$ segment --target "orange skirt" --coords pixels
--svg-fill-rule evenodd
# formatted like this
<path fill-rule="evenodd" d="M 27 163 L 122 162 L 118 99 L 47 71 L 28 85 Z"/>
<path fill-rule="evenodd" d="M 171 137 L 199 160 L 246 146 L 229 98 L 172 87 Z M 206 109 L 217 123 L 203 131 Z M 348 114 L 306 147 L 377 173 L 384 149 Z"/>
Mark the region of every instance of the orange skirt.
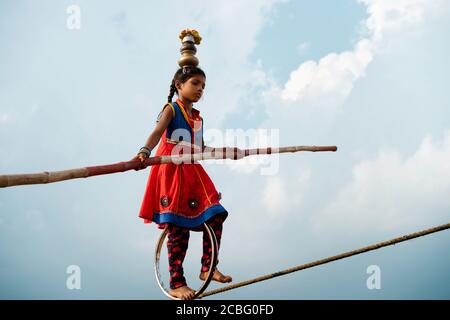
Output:
<path fill-rule="evenodd" d="M 175 164 L 169 163 L 167 164 L 153 165 L 150 170 L 144 196 L 139 213 L 139 217 L 143 218 L 145 223 L 155 222 L 159 228 L 164 228 L 167 223 L 172 223 L 178 226 L 189 228 L 195 230 L 202 226 L 204 222 L 217 214 L 222 214 L 226 220 L 228 213 L 224 207 L 219 203 L 220 197 L 212 181 L 201 164 L 197 163 Z M 164 133 L 163 138 L 155 156 L 166 155 L 170 155 L 175 144 L 166 141 Z"/>

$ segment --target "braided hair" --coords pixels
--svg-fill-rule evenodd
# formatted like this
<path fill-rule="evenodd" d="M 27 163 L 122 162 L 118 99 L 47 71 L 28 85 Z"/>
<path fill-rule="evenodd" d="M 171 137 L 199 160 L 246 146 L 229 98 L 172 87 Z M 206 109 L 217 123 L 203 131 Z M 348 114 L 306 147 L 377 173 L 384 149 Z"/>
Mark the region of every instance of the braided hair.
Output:
<path fill-rule="evenodd" d="M 201 68 L 194 66 L 182 66 L 184 67 L 178 69 L 175 73 L 170 86 L 170 89 L 168 97 L 168 102 L 171 103 L 173 97 L 176 92 L 178 96 L 178 91 L 176 88 L 175 83 L 177 80 L 181 83 L 185 83 L 187 80 L 196 75 L 200 75 L 206 78 L 206 76 L 204 72 Z"/>

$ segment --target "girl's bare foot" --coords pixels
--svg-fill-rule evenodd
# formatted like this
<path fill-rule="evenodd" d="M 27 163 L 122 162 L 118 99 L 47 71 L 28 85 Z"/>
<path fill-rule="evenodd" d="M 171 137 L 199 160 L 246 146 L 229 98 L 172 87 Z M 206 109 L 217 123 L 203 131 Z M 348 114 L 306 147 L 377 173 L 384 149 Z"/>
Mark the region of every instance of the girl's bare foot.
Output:
<path fill-rule="evenodd" d="M 214 272 L 212 279 L 212 280 L 223 283 L 228 283 L 232 281 L 232 277 L 231 276 L 223 275 L 220 271 L 216 269 Z M 208 272 L 201 272 L 200 274 L 200 278 L 201 280 L 205 280 L 207 276 Z"/>
<path fill-rule="evenodd" d="M 196 292 L 187 286 L 183 286 L 178 288 L 170 290 L 169 293 L 171 295 L 177 298 L 184 300 L 190 300 L 194 297 L 195 293 Z"/>

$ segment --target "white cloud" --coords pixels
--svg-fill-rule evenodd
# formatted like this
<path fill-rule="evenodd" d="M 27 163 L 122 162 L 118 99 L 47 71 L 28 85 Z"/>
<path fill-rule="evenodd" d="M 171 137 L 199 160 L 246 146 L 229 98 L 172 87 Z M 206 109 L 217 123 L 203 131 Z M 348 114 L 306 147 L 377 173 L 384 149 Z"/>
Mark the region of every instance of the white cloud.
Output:
<path fill-rule="evenodd" d="M 262 199 L 261 204 L 264 209 L 265 214 L 269 220 L 271 224 L 275 224 L 278 226 L 282 226 L 291 215 L 293 211 L 296 212 L 296 216 L 298 219 L 298 212 L 304 204 L 304 199 L 310 183 L 311 172 L 310 169 L 304 169 L 301 171 L 291 171 L 288 177 L 279 175 L 268 178 L 262 191 Z"/>
<path fill-rule="evenodd" d="M 368 17 L 364 23 L 365 31 L 368 35 L 357 42 L 353 50 L 340 53 L 331 53 L 322 58 L 317 62 L 312 60 L 304 62 L 295 70 L 291 74 L 289 79 L 280 93 L 282 98 L 287 101 L 300 101 L 315 106 L 323 106 L 331 108 L 339 108 L 344 100 L 352 91 L 354 82 L 365 75 L 365 70 L 379 50 L 386 31 L 402 29 L 421 22 L 429 12 L 434 12 L 446 3 L 441 0 L 400 0 L 396 1 L 384 0 L 358 0 L 367 6 Z"/>
<path fill-rule="evenodd" d="M 392 230 L 419 225 L 428 226 L 444 217 L 449 217 L 450 200 L 450 130 L 446 130 L 442 141 L 434 141 L 430 135 L 426 136 L 417 150 L 412 156 L 405 158 L 396 150 L 380 150 L 375 159 L 364 161 L 354 166 L 352 173 L 352 180 L 345 186 L 341 190 L 336 197 L 313 218 L 313 223 L 315 230 L 332 227 L 336 232 L 344 230 L 354 233 L 362 233 L 372 230 Z"/>
<path fill-rule="evenodd" d="M 383 37 L 386 31 L 393 30 L 406 27 L 423 21 L 426 15 L 431 13 L 444 6 L 448 5 L 448 1 L 442 0 L 398 0 L 394 1 L 388 0 L 357 0 L 366 5 L 369 16 L 366 21 L 365 25 L 375 41 L 381 40 Z"/>
<path fill-rule="evenodd" d="M 333 53 L 329 54 L 323 58 L 317 63 L 311 60 L 300 65 L 297 70 L 291 73 L 290 78 L 281 94 L 282 99 L 294 101 L 300 100 L 312 103 L 319 101 L 324 105 L 329 106 L 334 106 L 347 97 L 352 90 L 354 81 L 363 76 L 366 68 L 373 58 L 373 43 L 366 39 L 359 41 L 354 50 L 345 52 L 339 54 Z"/>

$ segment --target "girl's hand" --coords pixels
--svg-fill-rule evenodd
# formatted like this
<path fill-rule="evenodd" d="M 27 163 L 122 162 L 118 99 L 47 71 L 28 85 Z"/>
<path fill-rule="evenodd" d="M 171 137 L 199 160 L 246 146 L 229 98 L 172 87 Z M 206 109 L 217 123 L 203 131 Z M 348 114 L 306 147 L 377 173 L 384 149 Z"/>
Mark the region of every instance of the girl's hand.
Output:
<path fill-rule="evenodd" d="M 141 163 L 147 158 L 148 158 L 147 154 L 143 153 L 140 153 L 138 154 L 129 161 L 140 160 L 141 162 Z"/>
<path fill-rule="evenodd" d="M 137 160 L 141 161 L 141 165 L 142 164 L 144 163 L 144 160 L 148 158 L 147 154 L 146 154 L 142 152 L 140 153 L 139 153 L 133 157 L 134 158 L 129 161 Z M 144 169 L 144 167 L 142 167 L 140 168 L 135 170 L 139 170 Z"/>

